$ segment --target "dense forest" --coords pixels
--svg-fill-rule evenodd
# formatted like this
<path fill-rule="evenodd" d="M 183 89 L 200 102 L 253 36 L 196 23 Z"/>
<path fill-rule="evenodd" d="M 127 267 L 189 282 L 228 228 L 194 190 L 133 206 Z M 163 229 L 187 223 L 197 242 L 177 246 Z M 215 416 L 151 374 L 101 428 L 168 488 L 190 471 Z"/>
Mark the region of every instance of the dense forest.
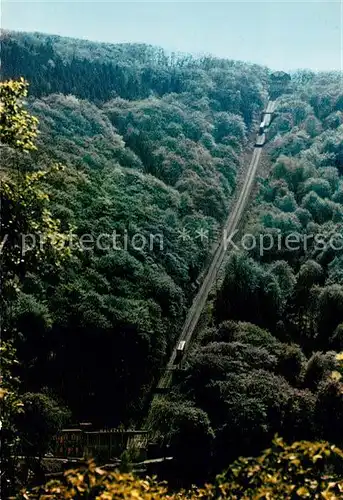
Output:
<path fill-rule="evenodd" d="M 3 80 L 18 80 L 3 86 L 1 98 L 6 115 L 1 108 L 2 300 L 4 370 L 23 407 L 10 422 L 8 432 L 19 436 L 21 452 L 45 454 L 54 433 L 67 422 L 91 421 L 98 426 L 138 428 L 145 424 L 154 384 L 178 337 L 186 313 L 228 215 L 238 181 L 268 97 L 269 68 L 235 61 L 166 53 L 160 48 L 133 44 L 109 45 L 40 34 L 3 32 L 2 37 Z M 168 446 L 177 462 L 177 477 L 197 482 L 221 471 L 240 456 L 256 455 L 270 444 L 276 432 L 289 441 L 321 439 L 342 447 L 343 425 L 342 385 L 338 375 L 337 353 L 343 350 L 343 98 L 339 73 L 294 72 L 288 93 L 279 97 L 265 152 L 268 169 L 259 177 L 256 195 L 243 230 L 258 244 L 229 253 L 221 286 L 208 305 L 206 319 L 170 394 L 152 406 L 152 422 L 161 447 Z M 296 234 L 299 238 L 295 246 L 287 244 Z M 18 109 L 17 98 L 25 102 Z"/>
<path fill-rule="evenodd" d="M 181 469 L 189 471 L 189 463 L 193 463 L 197 475 L 201 464 L 205 469 L 214 464 L 217 471 L 241 454 L 254 455 L 267 446 L 276 432 L 290 441 L 321 438 L 342 446 L 343 426 L 343 402 L 341 384 L 331 378 L 331 372 L 337 369 L 336 353 L 343 349 L 343 119 L 342 90 L 337 79 L 319 75 L 303 87 L 295 88 L 291 94 L 279 97 L 276 117 L 269 132 L 268 154 L 272 166 L 267 177 L 260 179 L 257 198 L 247 220 L 241 243 L 242 248 L 228 257 L 223 284 L 214 299 L 207 327 L 203 329 L 171 396 L 155 404 L 156 422 L 164 439 L 170 439 L 180 457 Z M 186 429 L 191 423 L 198 428 L 194 442 Z"/>

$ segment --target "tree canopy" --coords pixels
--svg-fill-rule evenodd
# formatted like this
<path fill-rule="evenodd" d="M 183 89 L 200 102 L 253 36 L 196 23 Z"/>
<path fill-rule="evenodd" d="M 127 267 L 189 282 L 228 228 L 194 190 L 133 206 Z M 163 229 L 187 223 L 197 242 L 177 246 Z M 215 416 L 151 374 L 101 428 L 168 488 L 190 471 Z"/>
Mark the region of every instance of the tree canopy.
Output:
<path fill-rule="evenodd" d="M 4 31 L 1 36 L 4 71 L 0 94 L 1 156 L 1 304 L 5 365 L 1 395 L 4 408 L 6 489 L 15 486 L 15 456 L 47 453 L 55 434 L 66 421 L 91 421 L 96 427 L 139 427 L 144 425 L 155 383 L 179 336 L 184 317 L 212 257 L 232 205 L 269 92 L 270 70 L 257 65 L 215 58 L 166 53 L 161 48 L 132 44 L 101 44 L 55 36 Z M 299 71 L 294 73 L 285 93 L 277 98 L 275 115 L 269 127 L 256 194 L 239 233 L 257 242 L 249 248 L 243 245 L 228 255 L 194 342 L 189 348 L 181 370 L 175 370 L 173 390 L 152 407 L 150 424 L 160 446 L 173 451 L 177 481 L 202 483 L 229 467 L 225 481 L 208 488 L 202 497 L 248 498 L 334 497 L 339 494 L 339 472 L 320 467 L 324 461 L 341 460 L 343 409 L 339 351 L 343 350 L 343 247 L 342 243 L 343 203 L 343 101 L 340 74 Z M 175 495 L 153 482 L 143 482 L 128 476 L 106 475 L 90 464 L 86 471 L 66 473 L 65 480 L 45 486 L 45 493 L 79 496 L 143 491 L 178 498 L 196 498 L 203 493 L 183 492 Z M 296 444 L 288 446 L 275 433 Z M 83 484 L 92 478 L 92 492 Z"/>

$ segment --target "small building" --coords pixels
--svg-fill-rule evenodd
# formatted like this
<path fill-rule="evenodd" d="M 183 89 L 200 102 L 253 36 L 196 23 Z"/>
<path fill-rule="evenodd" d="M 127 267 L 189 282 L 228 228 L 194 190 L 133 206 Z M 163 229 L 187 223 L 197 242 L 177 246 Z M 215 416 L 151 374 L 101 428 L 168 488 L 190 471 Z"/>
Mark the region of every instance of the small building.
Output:
<path fill-rule="evenodd" d="M 289 74 L 283 71 L 276 71 L 270 75 L 269 86 L 269 92 L 272 99 L 274 99 L 279 96 L 286 92 L 290 90 L 291 77 Z"/>
<path fill-rule="evenodd" d="M 57 436 L 55 440 L 55 446 L 54 455 L 57 457 L 83 457 L 84 441 L 84 433 L 82 429 L 78 428 L 69 428 L 67 429 L 63 429 Z"/>
<path fill-rule="evenodd" d="M 140 460 L 146 459 L 146 451 L 148 446 L 149 434 L 147 431 L 137 430 L 105 429 L 93 430 L 85 430 L 81 428 L 69 428 L 67 429 L 62 429 L 58 434 L 55 441 L 55 449 L 54 456 L 64 458 L 73 458 L 92 457 L 101 461 L 115 458 L 119 458 L 124 451 L 130 449 L 135 449 Z"/>

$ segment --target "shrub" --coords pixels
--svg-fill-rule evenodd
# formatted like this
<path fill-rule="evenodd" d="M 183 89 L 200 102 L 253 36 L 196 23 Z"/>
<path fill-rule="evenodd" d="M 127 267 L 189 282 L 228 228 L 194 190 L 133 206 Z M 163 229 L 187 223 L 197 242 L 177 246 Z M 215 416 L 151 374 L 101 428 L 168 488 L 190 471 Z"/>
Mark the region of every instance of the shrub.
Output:
<path fill-rule="evenodd" d="M 153 478 L 140 479 L 131 474 L 120 474 L 116 472 L 109 472 L 97 467 L 93 461 L 78 469 L 65 471 L 63 480 L 54 480 L 41 487 L 28 491 L 22 491 L 18 498 L 28 500 L 49 498 L 54 499 L 94 499 L 108 500 L 112 499 L 143 500 L 188 500 L 205 499 L 256 500 L 261 499 L 288 500 L 302 498 L 337 500 L 342 497 L 343 487 L 341 472 L 343 468 L 343 450 L 324 442 L 313 442 L 301 441 L 288 445 L 280 438 L 275 438 L 271 448 L 264 451 L 259 458 L 240 458 L 221 476 L 217 477 L 215 485 L 206 485 L 201 489 L 196 488 L 170 493 L 166 483 L 159 483 Z"/>

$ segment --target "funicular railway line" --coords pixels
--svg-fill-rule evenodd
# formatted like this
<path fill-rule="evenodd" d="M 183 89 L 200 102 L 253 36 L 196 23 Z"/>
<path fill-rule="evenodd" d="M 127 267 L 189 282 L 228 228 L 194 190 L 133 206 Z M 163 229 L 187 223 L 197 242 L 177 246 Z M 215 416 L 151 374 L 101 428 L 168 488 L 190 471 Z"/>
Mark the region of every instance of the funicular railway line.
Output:
<path fill-rule="evenodd" d="M 261 115 L 261 121 L 252 156 L 243 184 L 232 207 L 231 212 L 224 227 L 224 236 L 218 243 L 209 266 L 205 272 L 200 288 L 189 310 L 180 335 L 155 389 L 153 400 L 168 392 L 173 382 L 173 374 L 178 368 L 190 345 L 202 312 L 228 249 L 228 237 L 238 229 L 249 201 L 258 169 L 263 147 L 266 141 L 266 132 L 273 118 L 276 102 L 271 100 Z M 67 459 L 68 463 L 73 463 L 88 455 L 102 458 L 110 461 L 113 468 L 114 457 L 119 457 L 124 450 L 135 449 L 143 461 L 134 465 L 141 468 L 154 463 L 168 461 L 172 457 L 167 457 L 150 460 L 146 460 L 146 455 L 148 448 L 148 444 L 155 444 L 155 435 L 151 428 L 150 413 L 149 413 L 143 429 L 139 431 L 114 429 L 93 430 L 88 423 L 80 424 L 80 428 L 64 429 L 57 437 L 54 458 L 62 461 Z"/>
<path fill-rule="evenodd" d="M 258 169 L 263 147 L 266 141 L 266 132 L 273 118 L 275 109 L 275 101 L 271 100 L 261 115 L 261 121 L 249 166 L 242 186 L 236 197 L 229 216 L 224 227 L 224 236 L 218 244 L 213 254 L 212 260 L 204 274 L 201 285 L 188 312 L 183 328 L 169 359 L 164 369 L 153 394 L 153 401 L 169 391 L 173 383 L 173 374 L 179 367 L 190 345 L 202 312 L 228 249 L 228 237 L 238 229 L 249 201 Z M 100 459 L 110 461 L 112 466 L 124 450 L 135 449 L 143 462 L 134 465 L 140 468 L 148 464 L 146 457 L 149 444 L 155 444 L 155 434 L 151 427 L 150 412 L 142 430 L 137 431 L 131 430 L 109 429 L 94 430 L 90 423 L 79 424 L 79 428 L 63 429 L 56 438 L 54 458 L 61 461 L 67 459 L 69 465 L 85 456 L 101 457 Z M 171 459 L 169 457 L 150 460 L 151 463 L 160 462 Z"/>
<path fill-rule="evenodd" d="M 275 110 L 276 102 L 271 99 L 262 114 L 262 119 L 258 135 L 253 152 L 252 158 L 243 185 L 236 201 L 224 227 L 224 236 L 218 244 L 211 263 L 205 275 L 199 290 L 186 317 L 184 326 L 155 390 L 155 397 L 168 391 L 172 384 L 172 376 L 177 364 L 188 349 L 202 312 L 207 301 L 210 292 L 215 282 L 216 277 L 224 259 L 227 249 L 227 238 L 235 232 L 241 222 L 243 214 L 248 204 L 253 187 L 262 151 L 262 148 L 266 141 L 265 132 L 271 122 Z"/>
<path fill-rule="evenodd" d="M 209 266 L 203 274 L 202 282 L 198 292 L 188 313 L 181 333 L 159 380 L 154 393 L 153 400 L 162 394 L 167 393 L 173 382 L 172 374 L 180 365 L 191 343 L 202 312 L 223 262 L 227 249 L 227 237 L 238 229 L 249 201 L 258 169 L 263 147 L 266 141 L 266 132 L 275 114 L 276 98 L 283 94 L 290 80 L 290 76 L 281 72 L 281 75 L 275 74 L 273 85 L 268 89 L 272 98 L 268 103 L 265 110 L 261 114 L 261 121 L 253 152 L 243 184 L 232 207 L 231 212 L 224 227 L 224 238 L 218 243 Z M 134 450 L 141 462 L 134 464 L 140 468 L 149 464 L 158 463 L 171 460 L 168 456 L 146 460 L 148 452 L 148 444 L 156 444 L 155 438 L 156 434 L 150 421 L 151 411 L 142 430 L 118 429 L 94 429 L 91 423 L 78 424 L 78 428 L 63 429 L 56 437 L 54 455 L 45 458 L 69 463 L 76 462 L 88 455 L 109 461 L 108 467 L 118 466 L 118 458 L 124 450 Z"/>

